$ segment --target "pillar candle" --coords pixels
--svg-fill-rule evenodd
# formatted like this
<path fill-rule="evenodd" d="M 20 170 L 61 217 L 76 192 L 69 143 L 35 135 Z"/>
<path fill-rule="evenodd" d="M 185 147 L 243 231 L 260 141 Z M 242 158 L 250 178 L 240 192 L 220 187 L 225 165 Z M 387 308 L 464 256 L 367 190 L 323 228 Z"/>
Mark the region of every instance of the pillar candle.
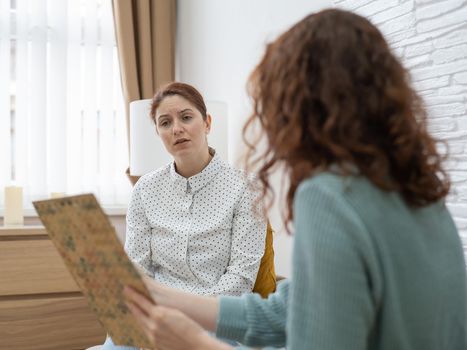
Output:
<path fill-rule="evenodd" d="M 66 196 L 66 193 L 64 192 L 51 192 L 50 197 L 50 198 L 54 199 L 55 198 L 60 198 Z"/>
<path fill-rule="evenodd" d="M 4 225 L 24 225 L 23 210 L 23 192 L 22 187 L 16 186 L 6 186 L 4 193 Z"/>

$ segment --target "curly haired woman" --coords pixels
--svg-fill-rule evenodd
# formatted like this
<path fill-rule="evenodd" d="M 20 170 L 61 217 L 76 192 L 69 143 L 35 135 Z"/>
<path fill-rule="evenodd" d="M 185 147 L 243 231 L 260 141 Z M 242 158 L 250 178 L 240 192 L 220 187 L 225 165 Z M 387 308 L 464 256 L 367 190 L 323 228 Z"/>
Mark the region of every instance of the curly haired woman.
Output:
<path fill-rule="evenodd" d="M 246 126 L 247 130 L 256 123 L 261 124 L 268 146 L 261 156 L 249 161 L 262 163 L 259 173 L 265 194 L 272 193 L 268 178 L 276 165 L 285 165 L 290 181 L 287 198 L 287 221 L 293 224 L 295 234 L 292 279 L 279 285 L 278 291 L 266 300 L 250 294 L 239 297 L 208 298 L 191 295 L 148 282 L 155 304 L 131 289 L 127 290 L 130 309 L 159 349 L 223 349 L 229 347 L 208 336 L 200 326 L 250 346 L 286 346 L 288 350 L 303 349 L 454 350 L 467 348 L 466 332 L 467 298 L 465 264 L 459 235 L 443 201 L 450 187 L 435 142 L 427 131 L 427 121 L 422 102 L 410 85 L 407 72 L 393 54 L 379 30 L 367 20 L 353 13 L 332 9 L 307 16 L 269 45 L 263 58 L 250 78 L 250 93 L 254 102 L 254 111 Z"/>

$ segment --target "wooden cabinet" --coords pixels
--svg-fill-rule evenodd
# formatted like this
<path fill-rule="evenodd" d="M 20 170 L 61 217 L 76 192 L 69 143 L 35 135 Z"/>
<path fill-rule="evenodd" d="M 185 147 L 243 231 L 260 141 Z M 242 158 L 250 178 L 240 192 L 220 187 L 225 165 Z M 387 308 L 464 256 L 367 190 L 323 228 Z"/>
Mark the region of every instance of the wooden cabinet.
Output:
<path fill-rule="evenodd" d="M 59 350 L 82 349 L 104 342 L 105 332 L 96 317 L 88 307 L 85 299 L 61 259 L 53 244 L 49 239 L 44 228 L 39 226 L 26 226 L 17 228 L 0 227 L 0 349 L 29 350 Z"/>

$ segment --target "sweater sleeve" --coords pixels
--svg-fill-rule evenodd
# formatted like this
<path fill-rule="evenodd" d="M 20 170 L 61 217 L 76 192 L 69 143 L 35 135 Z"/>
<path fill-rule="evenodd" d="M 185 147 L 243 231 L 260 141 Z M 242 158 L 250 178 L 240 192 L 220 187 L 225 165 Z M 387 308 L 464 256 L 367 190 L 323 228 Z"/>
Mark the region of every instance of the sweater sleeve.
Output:
<path fill-rule="evenodd" d="M 292 281 L 290 297 L 289 319 L 287 325 L 287 350 L 306 349 L 327 349 L 340 350 L 367 349 L 371 327 L 373 323 L 375 304 L 370 291 L 370 279 L 365 263 L 365 249 L 363 236 L 368 235 L 366 229 L 357 213 L 347 202 L 342 192 L 318 182 L 309 181 L 301 185 L 297 191 L 294 203 L 295 234 Z"/>
<path fill-rule="evenodd" d="M 219 312 L 217 323 L 216 336 L 238 341 L 244 345 L 257 347 L 268 346 L 283 347 L 285 344 L 285 328 L 287 304 L 289 285 L 288 280 L 280 283 L 276 292 L 270 295 L 267 299 L 263 299 L 257 294 L 246 294 L 241 297 L 236 297 L 224 296 L 220 297 Z"/>

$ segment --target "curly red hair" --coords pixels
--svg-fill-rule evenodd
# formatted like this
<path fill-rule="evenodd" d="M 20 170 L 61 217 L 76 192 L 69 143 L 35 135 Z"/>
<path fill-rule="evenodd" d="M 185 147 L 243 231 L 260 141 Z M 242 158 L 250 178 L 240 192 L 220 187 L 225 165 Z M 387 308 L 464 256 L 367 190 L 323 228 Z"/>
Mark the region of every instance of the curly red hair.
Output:
<path fill-rule="evenodd" d="M 314 173 L 337 166 L 344 175 L 350 174 L 355 167 L 376 186 L 384 190 L 399 192 L 408 205 L 421 207 L 442 199 L 449 191 L 450 183 L 441 165 L 443 158 L 437 153 L 436 142 L 428 133 L 426 113 L 421 99 L 410 85 L 408 74 L 393 54 L 380 31 L 365 18 L 343 10 L 329 9 L 305 17 L 268 46 L 264 56 L 249 78 L 249 93 L 253 100 L 253 112 L 243 129 L 243 136 L 249 148 L 247 155 L 249 167 L 260 163 L 259 177 L 263 185 L 264 195 L 274 195 L 269 182 L 269 176 L 279 163 L 285 164 L 290 182 L 287 195 L 287 209 L 286 222 L 290 223 L 293 218 L 292 209 L 294 195 L 299 183 Z M 254 142 L 250 142 L 248 135 L 257 121 L 261 126 L 262 136 L 266 135 L 267 147 L 256 158 Z"/>

